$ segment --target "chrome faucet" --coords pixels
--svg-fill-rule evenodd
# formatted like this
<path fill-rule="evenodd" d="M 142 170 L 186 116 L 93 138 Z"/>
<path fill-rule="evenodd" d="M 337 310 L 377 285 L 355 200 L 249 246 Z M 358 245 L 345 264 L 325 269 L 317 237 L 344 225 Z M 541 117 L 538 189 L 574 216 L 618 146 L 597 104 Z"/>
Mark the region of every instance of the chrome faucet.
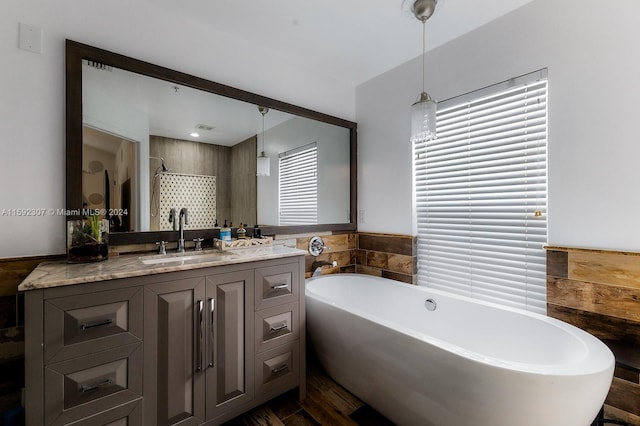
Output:
<path fill-rule="evenodd" d="M 171 208 L 169 214 L 168 220 L 173 226 L 173 231 L 177 231 L 176 210 L 175 208 Z"/>
<path fill-rule="evenodd" d="M 179 236 L 177 252 L 181 253 L 185 252 L 184 239 L 184 226 L 189 224 L 188 216 L 188 212 L 187 208 L 182 207 L 179 213 Z"/>
<path fill-rule="evenodd" d="M 329 266 L 336 267 L 337 265 L 337 260 L 336 262 L 335 260 L 331 262 L 327 261 L 314 261 L 312 264 L 312 277 L 315 277 L 321 275 L 321 271 L 323 266 Z"/>

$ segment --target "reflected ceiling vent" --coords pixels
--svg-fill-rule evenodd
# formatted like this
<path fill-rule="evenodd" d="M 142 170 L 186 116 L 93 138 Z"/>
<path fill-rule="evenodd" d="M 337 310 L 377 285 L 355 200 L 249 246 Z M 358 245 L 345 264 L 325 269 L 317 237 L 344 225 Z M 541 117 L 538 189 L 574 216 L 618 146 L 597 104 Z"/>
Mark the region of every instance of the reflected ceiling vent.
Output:
<path fill-rule="evenodd" d="M 100 70 L 111 72 L 113 71 L 113 68 L 110 66 L 96 61 L 88 60 L 83 59 L 82 61 L 83 65 L 84 65 Z"/>
<path fill-rule="evenodd" d="M 196 129 L 201 130 L 212 131 L 215 127 L 216 126 L 212 126 L 203 124 L 198 124 L 194 127 L 196 127 Z"/>

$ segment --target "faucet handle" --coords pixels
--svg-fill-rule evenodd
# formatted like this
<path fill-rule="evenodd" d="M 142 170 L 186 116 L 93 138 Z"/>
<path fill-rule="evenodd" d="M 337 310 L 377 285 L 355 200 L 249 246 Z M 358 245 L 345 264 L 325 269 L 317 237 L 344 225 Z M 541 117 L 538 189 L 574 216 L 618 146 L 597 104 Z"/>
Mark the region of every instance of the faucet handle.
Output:
<path fill-rule="evenodd" d="M 159 246 L 158 253 L 163 255 L 166 254 L 166 242 L 164 241 L 159 241 L 161 242 L 156 242 L 156 246 L 157 244 Z"/>
<path fill-rule="evenodd" d="M 193 240 L 195 244 L 195 251 L 202 251 L 202 244 L 203 238 L 195 238 Z"/>
<path fill-rule="evenodd" d="M 315 237 L 312 237 L 309 243 L 309 248 L 308 250 L 311 255 L 315 256 L 319 256 L 326 248 L 328 251 L 329 247 L 324 246 L 324 242 L 321 237 L 317 236 L 313 236 Z"/>

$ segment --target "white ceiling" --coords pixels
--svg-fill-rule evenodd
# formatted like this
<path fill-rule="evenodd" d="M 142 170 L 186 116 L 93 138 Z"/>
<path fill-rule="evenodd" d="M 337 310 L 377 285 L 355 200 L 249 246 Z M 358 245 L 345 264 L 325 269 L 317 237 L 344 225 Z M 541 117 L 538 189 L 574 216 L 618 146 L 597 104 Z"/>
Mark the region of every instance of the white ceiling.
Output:
<path fill-rule="evenodd" d="M 402 0 L 192 0 L 185 1 L 169 0 L 147 0 L 166 9 L 173 14 L 253 42 L 257 46 L 284 54 L 336 78 L 357 85 L 420 55 L 422 50 L 421 33 L 421 23 L 411 15 L 403 11 Z M 439 0 L 435 13 L 427 22 L 427 49 L 432 49 L 473 30 L 533 0 Z"/>
<path fill-rule="evenodd" d="M 260 133 L 262 129 L 262 116 L 256 105 L 217 95 L 115 68 L 100 70 L 83 63 L 83 102 L 86 106 L 88 99 L 98 99 L 105 111 L 111 106 L 126 105 L 129 110 L 138 111 L 149 119 L 149 134 L 171 138 L 228 146 L 232 146 Z M 265 116 L 264 125 L 267 130 L 293 118 L 291 114 L 271 109 Z M 115 144 L 103 139 L 97 132 L 88 132 L 85 142 L 98 148 L 109 151 L 104 147 L 115 146 L 116 152 L 120 139 L 115 137 Z M 197 128 L 198 125 L 210 126 L 211 130 Z M 191 132 L 196 132 L 201 136 L 195 137 L 189 136 Z M 101 129 L 108 133 L 110 129 Z M 96 100 L 89 103 L 96 104 Z"/>

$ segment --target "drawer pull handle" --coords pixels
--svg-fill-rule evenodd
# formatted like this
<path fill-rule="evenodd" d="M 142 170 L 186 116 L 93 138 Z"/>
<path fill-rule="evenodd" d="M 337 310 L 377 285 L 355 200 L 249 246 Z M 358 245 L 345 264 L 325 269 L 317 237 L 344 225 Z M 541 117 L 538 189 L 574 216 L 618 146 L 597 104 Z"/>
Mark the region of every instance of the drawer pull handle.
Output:
<path fill-rule="evenodd" d="M 93 328 L 112 324 L 113 321 L 110 319 L 102 319 L 104 320 L 100 320 L 92 322 L 81 324 L 81 329 L 84 331 Z"/>
<path fill-rule="evenodd" d="M 270 333 L 274 333 L 284 329 L 288 328 L 288 326 L 286 322 L 274 327 L 270 327 Z"/>
<path fill-rule="evenodd" d="M 272 284 L 271 289 L 275 290 L 284 289 L 288 288 L 290 286 L 287 284 L 280 284 L 278 285 L 273 285 Z"/>
<path fill-rule="evenodd" d="M 85 393 L 93 391 L 103 387 L 111 385 L 113 383 L 111 379 L 107 379 L 103 381 L 94 385 L 82 386 L 80 390 L 81 390 L 81 393 Z"/>
<path fill-rule="evenodd" d="M 279 367 L 275 368 L 270 371 L 274 374 L 275 374 L 279 373 L 288 369 L 288 365 L 286 364 L 284 364 Z"/>

